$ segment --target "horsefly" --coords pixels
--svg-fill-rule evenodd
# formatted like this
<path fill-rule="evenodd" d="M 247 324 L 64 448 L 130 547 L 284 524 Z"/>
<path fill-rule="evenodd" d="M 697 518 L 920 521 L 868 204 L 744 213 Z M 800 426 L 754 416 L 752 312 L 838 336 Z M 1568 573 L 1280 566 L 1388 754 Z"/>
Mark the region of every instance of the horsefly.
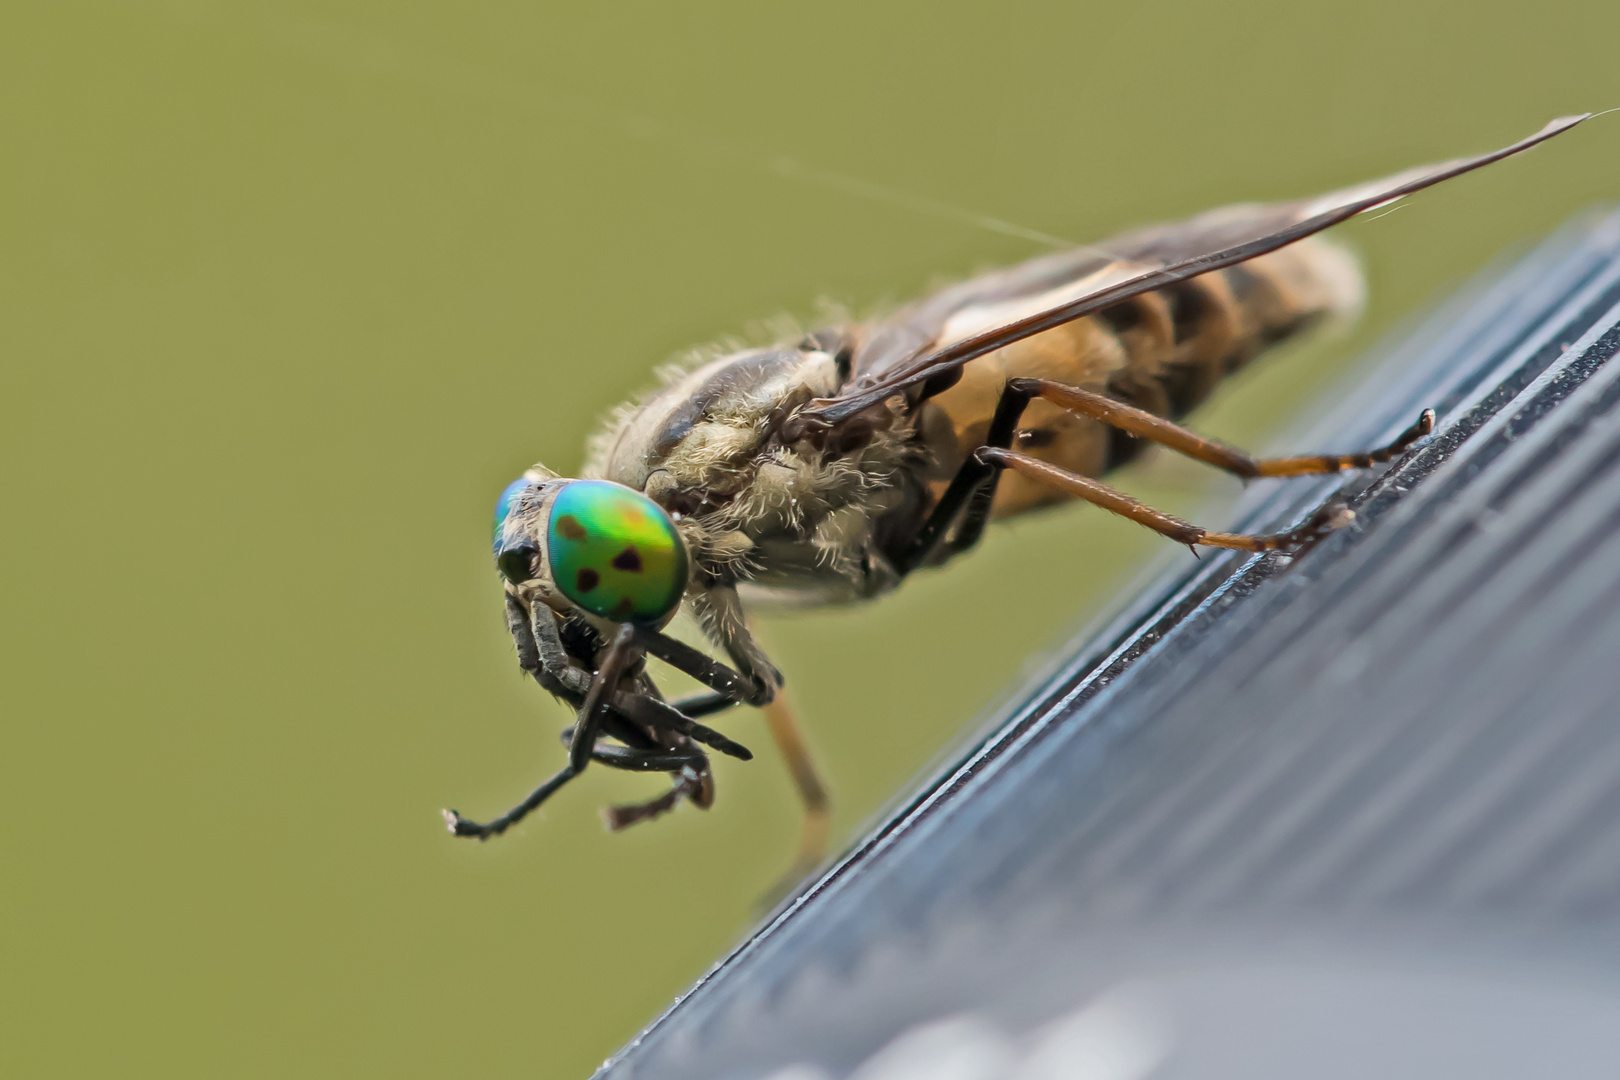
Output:
<path fill-rule="evenodd" d="M 683 801 L 710 807 L 715 786 L 706 749 L 747 760 L 750 752 L 699 720 L 741 703 L 763 708 L 803 799 L 805 817 L 795 874 L 820 862 L 827 835 L 828 801 L 781 697 L 782 678 L 751 635 L 744 612 L 755 602 L 846 603 L 886 593 L 918 569 L 939 566 L 975 546 L 987 522 L 1065 500 L 1084 499 L 1183 544 L 1257 552 L 1299 549 L 1349 519 L 1349 510 L 1334 504 L 1287 533 L 1253 535 L 1206 530 L 1140 503 L 1098 480 L 1152 442 L 1247 479 L 1331 473 L 1391 461 L 1434 429 L 1435 413 L 1427 409 L 1391 444 L 1359 452 L 1258 459 L 1193 433 L 1175 422 L 1259 351 L 1361 303 L 1361 277 L 1353 257 L 1314 235 L 1344 220 L 1539 144 L 1587 117 L 1558 118 L 1531 137 L 1492 153 L 1421 168 L 1316 198 L 1266 205 L 1237 205 L 973 278 L 878 320 L 826 327 L 772 347 L 733 352 L 674 377 L 644 400 L 621 408 L 594 441 L 582 479 L 563 478 L 537 464 L 505 489 L 496 505 L 492 548 L 504 585 L 506 616 L 522 669 L 576 711 L 566 765 L 505 814 L 483 824 L 445 811 L 452 834 L 487 840 L 521 820 L 594 761 L 614 768 L 670 774 L 674 783 L 653 800 L 606 810 L 612 830 L 659 815 Z M 645 663 L 650 655 L 709 687 L 691 698 L 665 701 Z M 730 662 L 726 664 L 662 632 L 683 606 Z"/>

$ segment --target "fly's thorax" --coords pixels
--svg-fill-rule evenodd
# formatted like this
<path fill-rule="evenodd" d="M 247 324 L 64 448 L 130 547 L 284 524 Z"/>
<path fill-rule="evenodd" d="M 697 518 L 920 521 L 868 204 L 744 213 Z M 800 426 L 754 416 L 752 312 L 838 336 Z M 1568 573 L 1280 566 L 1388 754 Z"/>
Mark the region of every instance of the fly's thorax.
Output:
<path fill-rule="evenodd" d="M 687 587 L 690 561 L 686 543 L 671 516 L 640 492 L 605 480 L 543 479 L 536 482 L 524 479 L 509 487 L 498 502 L 494 544 L 496 563 L 510 590 L 526 604 L 538 600 L 562 614 L 578 614 L 603 630 L 627 622 L 657 627 L 666 624 L 676 612 Z"/>
<path fill-rule="evenodd" d="M 619 409 L 593 442 L 585 476 L 605 478 L 648 493 L 668 508 L 690 515 L 701 511 L 696 503 L 706 495 L 710 502 L 728 497 L 748 482 L 750 469 L 781 417 L 813 398 L 835 392 L 844 377 L 837 357 L 818 348 L 789 346 L 740 351 L 715 358 L 694 369 L 670 376 L 664 385 L 638 403 Z"/>
<path fill-rule="evenodd" d="M 884 591 L 897 581 L 881 548 L 881 521 L 920 490 L 911 476 L 926 465 L 926 451 L 913 440 L 909 410 L 902 404 L 861 436 L 837 447 L 783 441 L 782 422 L 810 400 L 837 392 L 848 373 L 844 362 L 815 338 L 801 345 L 735 352 L 677 375 L 639 404 L 620 410 L 595 442 L 587 473 L 640 490 L 671 513 L 686 540 L 698 579 L 762 583 L 803 596 L 850 597 Z"/>

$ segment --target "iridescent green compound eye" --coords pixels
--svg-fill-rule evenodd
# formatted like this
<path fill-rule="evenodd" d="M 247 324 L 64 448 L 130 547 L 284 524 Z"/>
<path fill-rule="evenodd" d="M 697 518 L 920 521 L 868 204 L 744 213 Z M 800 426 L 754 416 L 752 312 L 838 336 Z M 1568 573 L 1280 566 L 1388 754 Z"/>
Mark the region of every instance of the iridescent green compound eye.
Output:
<path fill-rule="evenodd" d="M 606 481 L 584 480 L 570 482 L 559 491 L 551 508 L 548 529 L 548 563 L 557 586 L 568 599 L 586 611 L 615 621 L 649 623 L 661 619 L 679 604 L 687 582 L 687 555 L 673 521 L 663 509 L 640 492 Z"/>

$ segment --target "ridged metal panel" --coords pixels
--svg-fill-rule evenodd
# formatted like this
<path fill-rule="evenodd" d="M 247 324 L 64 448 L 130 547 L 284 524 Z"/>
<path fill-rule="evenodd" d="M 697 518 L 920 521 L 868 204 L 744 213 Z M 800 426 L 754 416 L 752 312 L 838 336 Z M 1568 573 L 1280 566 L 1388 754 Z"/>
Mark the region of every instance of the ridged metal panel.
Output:
<path fill-rule="evenodd" d="M 1443 974 L 1490 969 L 1513 985 L 1580 985 L 1599 1011 L 1620 981 L 1620 363 L 1620 214 L 1573 224 L 1520 262 L 1469 287 L 1374 364 L 1321 423 L 1288 439 L 1291 447 L 1356 447 L 1388 440 L 1428 405 L 1440 410 L 1440 431 L 1381 475 L 1272 485 L 1240 507 L 1239 526 L 1265 532 L 1303 520 L 1331 496 L 1349 499 L 1358 520 L 1297 558 L 1225 554 L 1166 572 L 1108 627 L 1089 637 L 810 891 L 770 920 L 599 1076 L 757 1078 L 797 1062 L 803 1076 L 843 1076 L 911 1026 L 965 1013 L 1008 1058 L 985 1075 L 1036 1076 L 1016 1063 L 1039 1027 L 1132 980 L 1303 957 L 1335 979 L 1369 957 Z M 1191 1033 L 1153 1075 L 1221 1076 L 1269 1069 Z M 1247 999 L 1238 974 L 1182 995 L 1185 1030 Z M 1415 989 L 1466 1012 L 1481 1038 L 1508 1028 L 1484 1017 L 1531 1015 L 1533 1005 Z M 1269 1011 L 1339 999 L 1314 975 L 1259 993 Z M 1372 1033 L 1378 1005 L 1431 977 L 1357 984 Z M 1315 1042 L 1277 1038 L 1290 1067 L 1319 1067 Z M 1485 1055 L 1476 1076 L 1515 1061 L 1511 1047 Z M 1339 1003 L 1332 1014 L 1354 1026 L 1358 1006 Z M 1574 1004 L 1546 1015 L 1584 1016 Z"/>

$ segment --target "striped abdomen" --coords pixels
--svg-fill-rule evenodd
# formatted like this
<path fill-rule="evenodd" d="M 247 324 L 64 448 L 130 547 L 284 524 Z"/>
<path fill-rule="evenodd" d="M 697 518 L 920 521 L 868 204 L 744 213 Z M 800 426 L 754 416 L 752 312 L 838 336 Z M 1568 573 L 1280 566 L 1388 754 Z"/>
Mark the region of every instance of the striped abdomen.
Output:
<path fill-rule="evenodd" d="M 919 428 L 934 451 L 941 476 L 949 475 L 983 439 L 1002 389 L 1009 377 L 1036 377 L 1099 391 L 1161 416 L 1177 419 L 1205 400 L 1218 381 L 1264 349 L 1328 315 L 1353 313 L 1361 301 L 1361 281 L 1354 257 L 1325 241 L 1311 240 L 1134 299 L 987 354 L 968 364 L 960 382 L 922 405 Z M 1018 449 L 1085 476 L 1100 476 L 1136 455 L 1140 441 L 1038 399 L 1025 412 Z M 1058 290 L 1012 303 L 971 307 L 953 314 L 940 341 L 944 344 L 1051 304 Z M 1067 499 L 1066 495 L 1011 473 L 1003 478 L 995 500 L 996 517 Z"/>

